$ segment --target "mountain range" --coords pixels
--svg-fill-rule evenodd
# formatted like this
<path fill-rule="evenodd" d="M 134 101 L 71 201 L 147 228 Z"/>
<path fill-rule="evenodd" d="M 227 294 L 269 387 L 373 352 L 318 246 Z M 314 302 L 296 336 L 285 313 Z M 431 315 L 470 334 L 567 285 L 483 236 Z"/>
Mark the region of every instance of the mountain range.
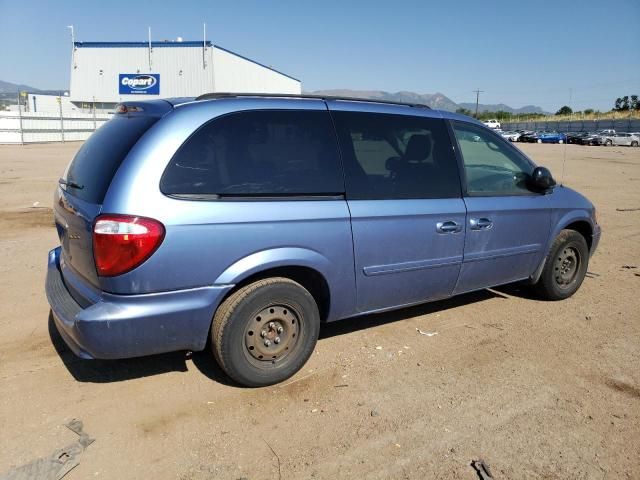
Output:
<path fill-rule="evenodd" d="M 375 90 L 332 89 L 330 90 L 319 90 L 307 93 L 318 95 L 338 96 L 390 101 L 406 103 L 416 103 L 425 104 L 435 109 L 454 111 L 460 108 L 464 108 L 475 112 L 476 107 L 475 103 L 456 103 L 445 95 L 441 93 L 427 94 L 421 94 L 408 91 L 390 92 Z M 488 111 L 490 112 L 501 111 L 510 112 L 515 114 L 532 113 L 545 113 L 541 107 L 532 105 L 516 108 L 501 103 L 499 104 L 478 104 L 478 112 Z"/>
<path fill-rule="evenodd" d="M 374 90 L 332 89 L 330 90 L 319 90 L 307 93 L 319 95 L 326 95 L 392 101 L 406 103 L 416 103 L 425 104 L 435 109 L 454 111 L 462 107 L 475 112 L 475 103 L 456 103 L 445 95 L 441 93 L 421 94 L 409 91 L 390 92 Z M 59 94 L 59 90 L 43 90 L 21 84 L 16 84 L 0 80 L 0 98 L 10 98 L 21 91 L 28 91 L 34 93 L 44 93 Z M 479 104 L 478 112 L 488 111 L 492 112 L 503 111 L 519 114 L 526 113 L 544 113 L 541 107 L 532 105 L 516 108 L 501 103 L 499 104 Z"/>
<path fill-rule="evenodd" d="M 0 94 L 11 94 L 15 93 L 16 94 L 22 91 L 26 91 L 34 93 L 40 93 L 44 91 L 27 85 L 21 84 L 16 84 L 9 82 L 0 80 Z"/>

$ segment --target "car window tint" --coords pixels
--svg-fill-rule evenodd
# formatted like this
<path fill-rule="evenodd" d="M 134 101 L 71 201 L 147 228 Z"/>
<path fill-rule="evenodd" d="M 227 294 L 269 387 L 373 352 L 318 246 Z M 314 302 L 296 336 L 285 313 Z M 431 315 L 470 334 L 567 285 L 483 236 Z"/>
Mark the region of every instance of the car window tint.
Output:
<path fill-rule="evenodd" d="M 170 162 L 161 180 L 161 190 L 166 194 L 194 194 L 240 196 L 315 195 L 344 193 L 344 183 L 336 137 L 329 114 L 325 111 L 280 111 L 262 110 L 233 113 L 213 120 L 202 127 L 185 142 Z"/>
<path fill-rule="evenodd" d="M 526 182 L 534 166 L 522 156 L 509 144 L 498 136 L 484 128 L 475 125 L 459 122 L 454 122 L 454 131 L 460 147 L 465 169 L 467 194 L 499 195 L 532 194 L 526 187 Z"/>
<path fill-rule="evenodd" d="M 142 116 L 134 116 L 128 117 L 117 115 L 107 122 L 92 134 L 79 150 L 63 175 L 63 180 L 71 184 L 62 187 L 69 193 L 91 203 L 101 204 L 112 180 L 121 163 L 133 146 L 141 137 L 158 119 L 154 117 Z"/>
<path fill-rule="evenodd" d="M 342 148 L 348 199 L 452 198 L 460 196 L 460 182 L 455 158 L 444 120 L 412 116 L 354 112 L 332 112 Z"/>

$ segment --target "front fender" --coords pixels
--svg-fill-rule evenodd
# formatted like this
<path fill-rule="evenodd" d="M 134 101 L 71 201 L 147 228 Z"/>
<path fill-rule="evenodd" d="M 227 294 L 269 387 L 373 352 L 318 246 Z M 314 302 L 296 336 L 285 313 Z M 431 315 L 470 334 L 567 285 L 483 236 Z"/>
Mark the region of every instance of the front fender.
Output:
<path fill-rule="evenodd" d="M 552 221 L 553 228 L 545 246 L 545 254 L 541 262 L 529 280 L 532 284 L 537 282 L 541 275 L 552 244 L 555 239 L 560 233 L 564 229 L 570 224 L 583 221 L 588 223 L 594 233 L 596 230 L 590 211 L 586 209 L 573 209 L 569 211 L 557 211 L 556 213 L 559 218 L 553 218 Z"/>
<path fill-rule="evenodd" d="M 317 271 L 327 278 L 329 272 L 330 262 L 326 257 L 315 251 L 303 248 L 295 247 L 280 247 L 256 252 L 237 261 L 224 270 L 220 276 L 216 279 L 215 284 L 236 284 L 256 273 L 276 267 L 299 266 L 311 268 Z"/>

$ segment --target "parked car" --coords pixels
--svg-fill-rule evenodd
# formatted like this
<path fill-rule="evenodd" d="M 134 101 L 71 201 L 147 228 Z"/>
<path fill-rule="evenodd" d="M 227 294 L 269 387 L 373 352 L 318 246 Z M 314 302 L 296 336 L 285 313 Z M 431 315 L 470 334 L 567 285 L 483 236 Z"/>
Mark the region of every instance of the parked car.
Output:
<path fill-rule="evenodd" d="M 572 133 L 568 133 L 567 136 L 567 143 L 572 144 L 580 144 L 581 140 L 589 134 L 588 132 L 574 132 Z"/>
<path fill-rule="evenodd" d="M 562 144 L 566 142 L 566 136 L 565 134 L 553 131 L 548 132 L 542 132 L 536 136 L 536 143 L 555 143 Z"/>
<path fill-rule="evenodd" d="M 603 135 L 599 136 L 597 140 L 600 145 L 611 146 L 628 146 L 637 147 L 640 141 L 640 137 L 630 133 L 614 133 L 616 134 Z"/>
<path fill-rule="evenodd" d="M 520 134 L 519 140 L 520 142 L 531 143 L 536 142 L 537 140 L 537 135 L 541 132 L 533 131 L 528 131 Z"/>
<path fill-rule="evenodd" d="M 578 139 L 578 142 L 582 145 L 598 145 L 598 139 L 600 138 L 601 134 L 597 132 L 588 132 L 587 134 Z"/>
<path fill-rule="evenodd" d="M 517 142 L 520 136 L 520 133 L 513 131 L 504 131 L 499 134 L 504 138 L 512 142 Z"/>
<path fill-rule="evenodd" d="M 528 130 L 516 130 L 516 131 L 519 135 L 517 142 L 521 142 L 525 141 L 526 136 L 531 134 L 535 132 L 534 131 Z"/>
<path fill-rule="evenodd" d="M 501 127 L 501 125 L 499 121 L 495 119 L 491 119 L 484 122 L 482 123 L 488 127 L 494 129 L 500 129 Z"/>
<path fill-rule="evenodd" d="M 46 291 L 55 325 L 70 349 L 82 358 L 127 358 L 177 350 L 203 350 L 209 344 L 221 368 L 240 385 L 261 386 L 283 381 L 301 368 L 313 352 L 321 323 L 397 308 L 517 281 L 529 281 L 542 298 L 561 301 L 579 289 L 601 236 L 594 206 L 582 195 L 555 182 L 552 175 L 490 129 L 465 116 L 420 106 L 308 96 L 212 95 L 192 99 L 127 102 L 83 144 L 61 178 L 54 199 L 55 222 L 61 245 L 49 252 Z"/>

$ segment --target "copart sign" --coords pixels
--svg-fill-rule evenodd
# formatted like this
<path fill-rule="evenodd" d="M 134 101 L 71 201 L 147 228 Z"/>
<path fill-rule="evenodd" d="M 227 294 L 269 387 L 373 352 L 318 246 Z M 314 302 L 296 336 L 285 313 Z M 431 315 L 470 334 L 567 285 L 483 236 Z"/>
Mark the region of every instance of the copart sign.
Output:
<path fill-rule="evenodd" d="M 119 74 L 119 94 L 153 95 L 160 95 L 160 74 Z"/>

